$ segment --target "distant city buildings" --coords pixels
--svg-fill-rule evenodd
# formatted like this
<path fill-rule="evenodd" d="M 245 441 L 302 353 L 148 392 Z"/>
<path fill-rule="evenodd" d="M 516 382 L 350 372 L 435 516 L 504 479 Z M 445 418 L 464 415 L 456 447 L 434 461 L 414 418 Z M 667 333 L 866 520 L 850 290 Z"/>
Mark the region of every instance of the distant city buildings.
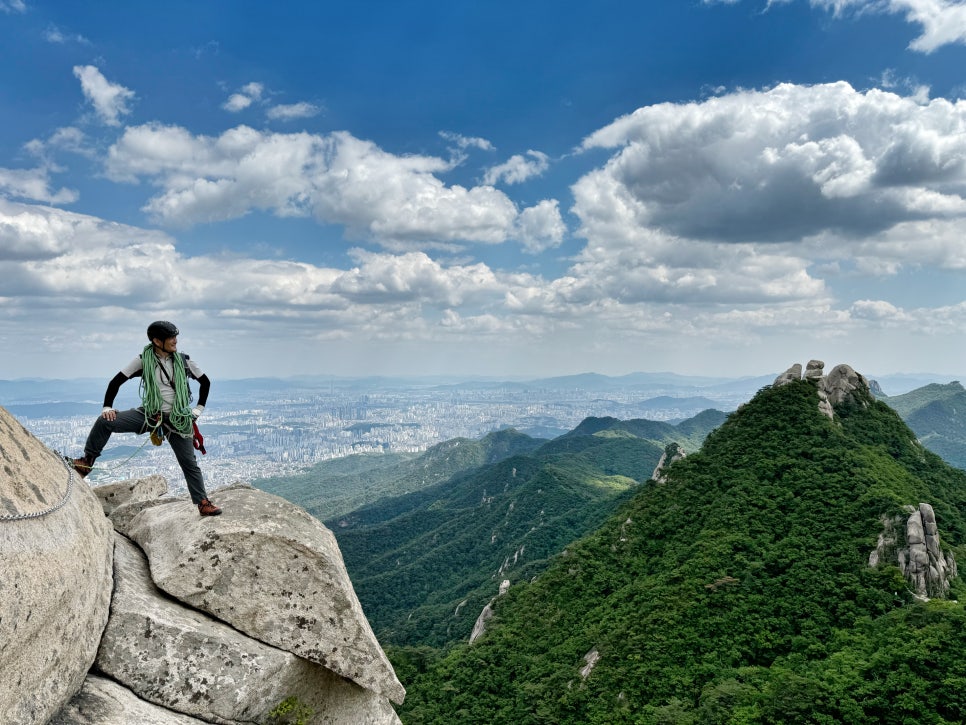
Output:
<path fill-rule="evenodd" d="M 659 407 L 639 390 L 602 392 L 573 389 L 565 391 L 535 388 L 487 388 L 477 389 L 427 388 L 371 390 L 357 394 L 328 390 L 289 388 L 244 391 L 237 383 L 231 391 L 214 397 L 199 423 L 208 454 L 198 456 L 210 490 L 232 483 L 294 473 L 320 461 L 359 453 L 420 452 L 439 442 L 459 437 L 475 439 L 508 426 L 537 437 L 552 438 L 574 428 L 588 416 L 649 419 L 670 421 L 691 417 L 709 406 L 706 400 L 660 398 Z M 173 493 L 185 490 L 182 476 L 169 446 L 154 447 L 147 436 L 118 435 L 112 440 L 89 480 L 93 485 L 159 473 L 167 477 Z M 72 414 L 58 417 L 47 403 L 43 406 L 21 406 L 13 412 L 30 431 L 51 448 L 69 455 L 79 455 L 97 408 L 89 415 Z M 718 396 L 716 408 L 729 411 L 751 396 L 743 392 Z M 44 415 L 31 416 L 32 408 L 43 408 Z"/>

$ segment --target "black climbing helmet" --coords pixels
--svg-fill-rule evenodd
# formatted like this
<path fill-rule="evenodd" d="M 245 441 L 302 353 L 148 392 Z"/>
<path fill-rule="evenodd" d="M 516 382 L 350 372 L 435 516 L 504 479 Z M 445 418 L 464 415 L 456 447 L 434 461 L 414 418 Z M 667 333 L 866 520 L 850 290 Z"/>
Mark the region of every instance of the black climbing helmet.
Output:
<path fill-rule="evenodd" d="M 179 329 L 172 323 L 168 321 L 155 321 L 148 326 L 147 331 L 147 336 L 149 340 L 159 339 L 163 341 L 169 338 L 179 336 Z"/>

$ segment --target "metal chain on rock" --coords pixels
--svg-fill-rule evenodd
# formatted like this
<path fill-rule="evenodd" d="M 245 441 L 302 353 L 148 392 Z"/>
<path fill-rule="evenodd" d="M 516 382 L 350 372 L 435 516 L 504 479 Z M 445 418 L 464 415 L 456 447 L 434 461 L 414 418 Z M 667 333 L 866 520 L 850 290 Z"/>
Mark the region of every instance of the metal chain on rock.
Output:
<path fill-rule="evenodd" d="M 20 514 L 0 515 L 0 521 L 15 521 L 26 520 L 43 517 L 58 510 L 64 506 L 69 498 L 72 492 L 74 484 L 74 471 L 65 456 L 58 455 L 68 471 L 68 483 L 66 492 L 60 501 L 54 505 L 38 512 L 26 514 Z"/>

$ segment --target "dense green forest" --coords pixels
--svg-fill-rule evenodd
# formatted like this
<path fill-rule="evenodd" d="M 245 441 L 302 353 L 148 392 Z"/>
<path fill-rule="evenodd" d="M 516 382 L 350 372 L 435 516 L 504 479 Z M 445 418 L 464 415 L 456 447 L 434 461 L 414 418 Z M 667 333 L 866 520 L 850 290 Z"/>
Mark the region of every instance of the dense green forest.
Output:
<path fill-rule="evenodd" d="M 677 425 L 647 421 L 622 421 L 612 418 L 590 418 L 568 434 L 523 453 L 521 444 L 495 446 L 495 441 L 518 441 L 508 430 L 486 444 L 488 460 L 405 496 L 383 498 L 375 503 L 326 522 L 336 534 L 348 570 L 372 627 L 383 644 L 445 646 L 457 641 L 466 641 L 481 610 L 497 594 L 504 579 L 513 584 L 530 579 L 546 566 L 547 560 L 570 542 L 600 526 L 615 509 L 649 479 L 667 444 L 674 441 L 692 452 L 726 416 L 718 411 L 708 411 Z"/>
<path fill-rule="evenodd" d="M 761 391 L 707 438 L 701 450 L 670 467 L 666 483 L 635 486 L 615 514 L 580 540 L 561 547 L 543 572 L 514 586 L 494 603 L 495 615 L 480 639 L 445 649 L 395 647 L 387 649 L 409 694 L 399 713 L 406 725 L 427 723 L 966 723 L 966 616 L 956 598 L 966 595 L 962 582 L 953 580 L 950 600 L 918 601 L 894 560 L 868 565 L 886 517 L 904 517 L 906 505 L 927 502 L 934 507 L 942 543 L 962 561 L 966 546 L 966 475 L 924 448 L 894 411 L 861 389 L 837 408 L 833 421 L 819 412 L 815 382 L 799 381 Z"/>
<path fill-rule="evenodd" d="M 257 479 L 254 483 L 258 488 L 282 497 L 299 505 L 321 520 L 337 517 L 384 498 L 398 496 L 426 488 L 446 480 L 458 472 L 501 460 L 514 454 L 532 451 L 545 442 L 510 429 L 490 433 L 479 440 L 456 438 L 437 444 L 421 454 L 404 453 L 358 454 L 321 462 L 297 474 Z"/>

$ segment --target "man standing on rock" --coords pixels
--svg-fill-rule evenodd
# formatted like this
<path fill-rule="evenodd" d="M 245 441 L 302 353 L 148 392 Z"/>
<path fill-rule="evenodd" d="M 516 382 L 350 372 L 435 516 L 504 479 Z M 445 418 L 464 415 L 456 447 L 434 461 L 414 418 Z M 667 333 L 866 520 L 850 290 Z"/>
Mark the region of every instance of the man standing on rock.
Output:
<path fill-rule="evenodd" d="M 197 505 L 201 516 L 221 515 L 221 510 L 208 499 L 202 474 L 194 452 L 194 420 L 200 416 L 205 406 L 210 388 L 210 380 L 188 355 L 177 352 L 178 327 L 167 321 L 155 321 L 147 328 L 148 346 L 110 381 L 105 395 L 102 413 L 95 422 L 85 443 L 85 455 L 72 461 L 74 468 L 81 477 L 86 477 L 114 432 L 151 433 L 152 441 L 158 446 L 165 437 L 174 451 L 185 478 L 192 502 Z M 140 388 L 143 406 L 119 412 L 113 408 L 113 403 L 121 385 L 136 375 L 141 377 Z M 187 381 L 189 377 L 199 382 L 198 403 L 192 409 L 190 388 Z"/>

